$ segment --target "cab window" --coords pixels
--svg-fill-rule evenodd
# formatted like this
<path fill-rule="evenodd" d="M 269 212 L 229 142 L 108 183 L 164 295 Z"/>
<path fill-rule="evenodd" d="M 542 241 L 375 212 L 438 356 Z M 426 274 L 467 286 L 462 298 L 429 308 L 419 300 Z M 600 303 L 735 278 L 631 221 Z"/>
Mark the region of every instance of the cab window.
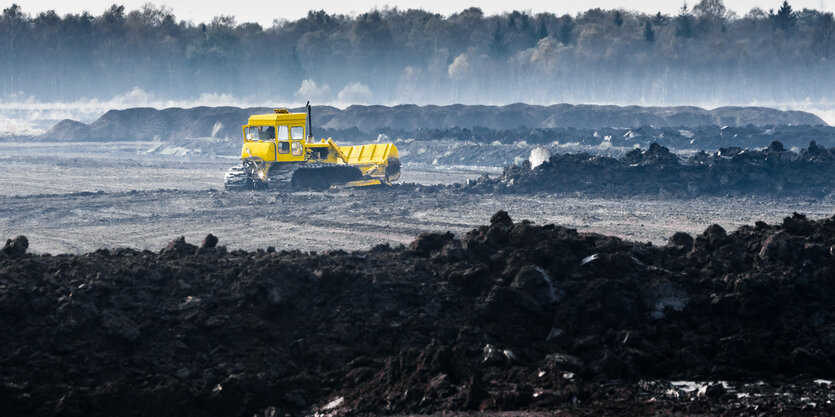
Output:
<path fill-rule="evenodd" d="M 288 127 L 286 126 L 278 126 L 278 140 L 287 140 L 289 139 L 288 132 Z"/>
<path fill-rule="evenodd" d="M 289 132 L 287 126 L 277 126 L 278 140 L 278 153 L 285 154 L 290 153 Z"/>
<path fill-rule="evenodd" d="M 292 155 L 295 156 L 301 156 L 303 148 L 300 142 L 298 141 L 293 141 L 291 146 L 292 150 Z"/>
<path fill-rule="evenodd" d="M 304 139 L 304 128 L 301 126 L 294 126 L 290 128 L 291 136 L 292 140 L 299 140 Z"/>
<path fill-rule="evenodd" d="M 251 126 L 247 135 L 247 139 L 254 140 L 265 141 L 274 140 L 276 132 L 274 126 Z"/>

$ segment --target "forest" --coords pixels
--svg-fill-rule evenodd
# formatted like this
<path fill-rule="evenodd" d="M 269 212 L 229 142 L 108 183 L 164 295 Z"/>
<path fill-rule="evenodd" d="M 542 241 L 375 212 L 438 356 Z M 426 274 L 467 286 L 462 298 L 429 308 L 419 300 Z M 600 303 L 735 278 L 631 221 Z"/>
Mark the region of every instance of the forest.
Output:
<path fill-rule="evenodd" d="M 213 92 L 252 100 L 382 104 L 407 103 L 618 103 L 662 105 L 811 102 L 830 101 L 835 92 L 834 14 L 811 9 L 795 10 L 787 0 L 767 10 L 756 8 L 741 16 L 731 11 L 719 0 L 702 0 L 692 5 L 684 3 L 675 15 L 595 8 L 575 15 L 516 11 L 487 16 L 477 7 L 446 16 L 415 9 L 382 8 L 355 15 L 330 14 L 325 11 L 310 11 L 304 19 L 288 20 L 276 15 L 271 27 L 238 21 L 232 16 L 219 16 L 203 24 L 179 19 L 166 7 L 148 4 L 135 11 L 115 4 L 97 15 L 89 12 L 61 16 L 53 11 L 31 14 L 16 3 L 4 8 L 0 20 L 0 101 L 47 100 L 51 101 L 108 98 L 137 88 L 160 98 L 183 99 Z"/>

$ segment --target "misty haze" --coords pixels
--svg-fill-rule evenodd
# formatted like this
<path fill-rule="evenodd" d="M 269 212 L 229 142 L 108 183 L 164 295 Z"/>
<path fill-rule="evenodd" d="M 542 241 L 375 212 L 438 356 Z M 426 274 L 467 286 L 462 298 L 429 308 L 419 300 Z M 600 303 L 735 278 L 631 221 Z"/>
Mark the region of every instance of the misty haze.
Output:
<path fill-rule="evenodd" d="M 219 16 L 206 23 L 185 23 L 163 6 L 147 5 L 136 11 L 116 5 L 99 14 L 83 13 L 60 16 L 51 11 L 30 15 L 24 6 L 5 7 L 0 25 L 0 109 L 10 120 L 42 116 L 10 111 L 10 107 L 37 109 L 32 103 L 49 103 L 46 107 L 92 122 L 93 114 L 82 114 L 78 107 L 95 107 L 94 112 L 107 111 L 106 106 L 224 104 L 318 103 L 323 104 L 434 104 L 587 103 L 657 105 L 698 105 L 711 108 L 726 105 L 761 105 L 816 111 L 828 121 L 835 120 L 833 109 L 833 14 L 808 9 L 783 11 L 778 3 L 769 11 L 754 9 L 743 15 L 730 14 L 720 1 L 704 1 L 672 15 L 594 9 L 575 15 L 509 13 L 490 16 L 473 7 L 447 17 L 418 10 L 382 9 L 347 17 L 314 10 L 301 20 L 278 20 L 270 27 L 236 21 L 233 16 Z"/>

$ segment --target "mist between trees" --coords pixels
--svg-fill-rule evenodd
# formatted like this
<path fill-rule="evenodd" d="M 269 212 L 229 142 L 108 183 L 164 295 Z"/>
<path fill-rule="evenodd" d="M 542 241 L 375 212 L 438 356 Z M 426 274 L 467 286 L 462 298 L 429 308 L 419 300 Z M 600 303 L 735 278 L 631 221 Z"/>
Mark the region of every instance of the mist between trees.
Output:
<path fill-rule="evenodd" d="M 793 10 L 789 2 L 776 3 L 774 10 L 753 9 L 742 17 L 727 10 L 721 0 L 703 0 L 692 7 L 685 5 L 674 15 L 594 9 L 575 15 L 510 13 L 488 16 L 475 7 L 447 17 L 420 10 L 383 9 L 352 16 L 312 11 L 304 18 L 290 22 L 278 16 L 268 29 L 254 23 L 237 23 L 233 17 L 220 16 L 205 24 L 180 21 L 166 8 L 147 5 L 131 12 L 116 4 L 98 16 L 86 13 L 59 16 L 54 11 L 31 15 L 16 4 L 4 9 L 0 21 L 0 101 L 109 98 L 137 87 L 163 99 L 183 99 L 209 92 L 279 102 L 290 100 L 341 103 L 510 103 L 599 102 L 647 104 L 792 102 L 797 101 L 831 101 L 835 91 L 835 56 L 833 14 L 812 10 Z"/>

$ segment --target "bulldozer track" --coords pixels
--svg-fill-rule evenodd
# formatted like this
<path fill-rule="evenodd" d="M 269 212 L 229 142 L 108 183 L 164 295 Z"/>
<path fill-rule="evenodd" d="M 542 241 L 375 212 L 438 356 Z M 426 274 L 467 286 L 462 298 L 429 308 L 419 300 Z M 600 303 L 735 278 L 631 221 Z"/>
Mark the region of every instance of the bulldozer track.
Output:
<path fill-rule="evenodd" d="M 297 169 L 293 174 L 291 181 L 291 186 L 296 189 L 326 190 L 334 185 L 339 185 L 363 178 L 362 173 L 357 167 L 344 165 L 315 164 L 320 166 L 312 166 L 308 165 L 303 168 Z"/>
<path fill-rule="evenodd" d="M 243 165 L 239 164 L 228 169 L 225 174 L 224 179 L 224 188 L 227 190 L 244 190 L 253 188 L 253 183 Z"/>
<path fill-rule="evenodd" d="M 241 164 L 231 167 L 227 170 L 224 179 L 224 188 L 230 191 L 260 189 L 267 188 L 279 190 L 283 189 L 312 190 L 325 190 L 335 185 L 339 185 L 361 179 L 362 175 L 361 171 L 353 166 L 322 163 L 300 163 L 296 164 L 289 164 L 275 165 L 270 169 L 267 182 L 253 178 L 245 166 Z"/>

